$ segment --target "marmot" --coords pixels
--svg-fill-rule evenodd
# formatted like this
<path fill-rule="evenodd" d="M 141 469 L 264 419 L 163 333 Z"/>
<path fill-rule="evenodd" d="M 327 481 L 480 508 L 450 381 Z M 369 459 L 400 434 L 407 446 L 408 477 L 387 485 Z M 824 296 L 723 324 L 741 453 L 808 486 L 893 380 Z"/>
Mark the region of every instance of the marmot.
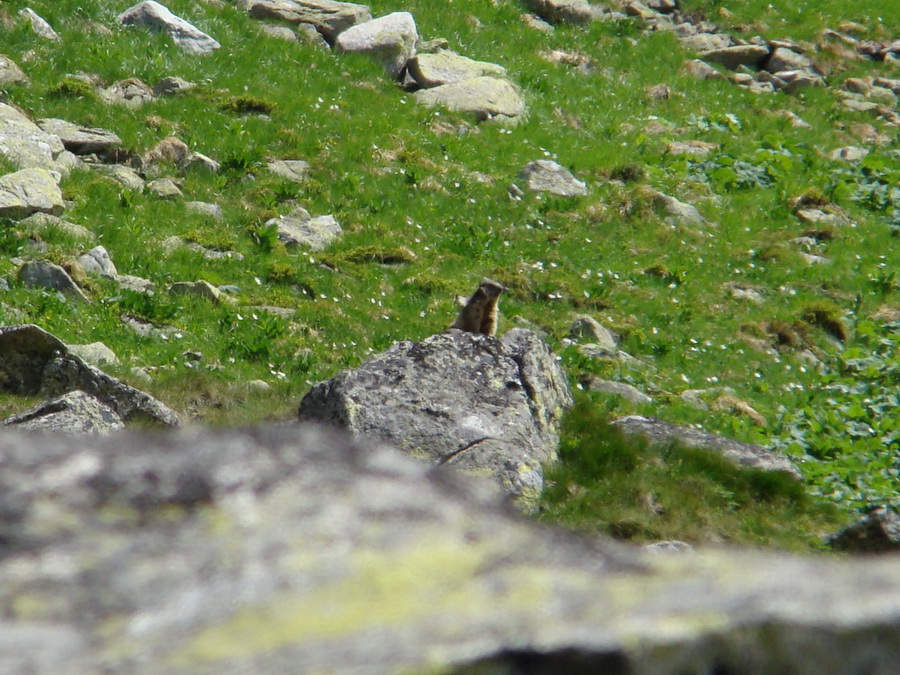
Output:
<path fill-rule="evenodd" d="M 451 328 L 492 336 L 496 333 L 497 325 L 498 298 L 505 288 L 500 284 L 490 279 L 484 278 L 479 287 L 463 307 Z"/>

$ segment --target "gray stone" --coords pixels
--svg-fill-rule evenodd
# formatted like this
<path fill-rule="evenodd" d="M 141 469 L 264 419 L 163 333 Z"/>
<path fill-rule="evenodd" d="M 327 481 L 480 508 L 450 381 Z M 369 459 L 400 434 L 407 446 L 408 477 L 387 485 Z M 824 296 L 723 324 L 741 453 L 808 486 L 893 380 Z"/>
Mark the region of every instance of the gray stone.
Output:
<path fill-rule="evenodd" d="M 807 265 L 816 265 L 827 264 L 831 262 L 831 259 L 819 255 L 807 253 L 800 251 L 799 255 Z"/>
<path fill-rule="evenodd" d="M 152 93 L 156 97 L 176 95 L 184 93 L 196 87 L 196 84 L 188 81 L 176 76 L 168 76 L 159 81 L 153 88 Z"/>
<path fill-rule="evenodd" d="M 220 163 L 213 159 L 199 152 L 193 151 L 188 157 L 184 167 L 187 168 L 193 167 L 202 169 L 214 173 L 218 173 L 221 169 Z"/>
<path fill-rule="evenodd" d="M 170 254 L 179 249 L 186 249 L 202 255 L 206 260 L 217 260 L 226 259 L 243 260 L 243 255 L 234 251 L 221 251 L 207 248 L 195 242 L 190 242 L 180 237 L 174 235 L 167 238 L 160 243 L 165 253 Z"/>
<path fill-rule="evenodd" d="M 267 169 L 272 173 L 288 180 L 299 183 L 306 181 L 309 177 L 309 172 L 310 166 L 308 162 L 301 160 L 286 160 L 280 159 L 267 162 Z"/>
<path fill-rule="evenodd" d="M 536 497 L 541 487 L 540 463 L 554 460 L 557 452 L 558 428 L 563 411 L 573 403 L 564 374 L 548 346 L 528 330 L 515 328 L 501 339 L 452 329 L 419 342 L 400 342 L 356 368 L 314 386 L 300 403 L 300 419 L 322 421 L 348 429 L 355 434 L 382 439 L 418 456 L 492 475 L 507 492 L 526 501 Z"/>
<path fill-rule="evenodd" d="M 87 274 L 94 276 L 104 276 L 114 278 L 118 276 L 118 272 L 107 251 L 104 246 L 97 246 L 78 258 L 77 261 Z"/>
<path fill-rule="evenodd" d="M 739 45 L 705 51 L 700 54 L 700 58 L 704 61 L 722 64 L 730 70 L 735 70 L 741 66 L 759 66 L 769 55 L 769 50 L 766 46 L 754 45 Z"/>
<path fill-rule="evenodd" d="M 523 23 L 530 28 L 546 33 L 554 32 L 554 26 L 550 23 L 533 14 L 523 14 L 521 17 Z"/>
<path fill-rule="evenodd" d="M 825 86 L 825 82 L 819 75 L 807 70 L 793 70 L 791 71 L 780 71 L 777 75 L 780 80 L 784 83 L 779 88 L 787 93 L 795 93 L 800 90 L 808 87 L 817 86 Z"/>
<path fill-rule="evenodd" d="M 332 673 L 336 675 L 417 672 L 572 673 L 771 673 L 892 675 L 900 670 L 900 562 L 893 556 L 842 558 L 720 548 L 665 556 L 529 521 L 512 512 L 488 482 L 433 468 L 369 441 L 351 441 L 333 432 L 304 425 L 241 430 L 188 429 L 175 433 L 35 437 L 10 431 L 1 435 L 3 554 L 0 558 L 0 602 L 11 610 L 3 620 L 0 660 L 10 674 L 117 673 L 184 675 L 191 673 Z"/>
<path fill-rule="evenodd" d="M 685 72 L 694 77 L 706 80 L 719 79 L 723 79 L 723 75 L 717 70 L 706 62 L 699 59 L 695 59 L 685 63 L 684 68 Z"/>
<path fill-rule="evenodd" d="M 121 289 L 153 295 L 155 286 L 153 282 L 144 278 L 131 275 L 124 275 L 120 274 L 115 279 Z"/>
<path fill-rule="evenodd" d="M 834 549 L 856 553 L 877 553 L 896 552 L 900 551 L 900 514 L 890 506 L 882 505 L 871 510 L 856 521 L 840 531 L 826 538 L 826 542 Z"/>
<path fill-rule="evenodd" d="M 506 80 L 492 77 L 480 77 L 418 91 L 412 95 L 421 103 L 430 106 L 443 106 L 453 111 L 471 113 L 480 121 L 494 119 L 514 122 L 525 113 L 525 102 L 518 87 Z"/>
<path fill-rule="evenodd" d="M 61 140 L 56 136 L 43 131 L 27 117 L 15 108 L 0 101 L 0 154 L 20 169 L 37 168 L 66 172 L 73 165 L 64 157 L 68 154 Z"/>
<path fill-rule="evenodd" d="M 35 325 L 0 326 L 0 372 L 4 373 L 0 381 L 0 389 L 21 395 L 36 395 L 57 396 L 76 390 L 83 390 L 111 408 L 125 421 L 140 419 L 170 426 L 179 425 L 179 419 L 173 411 L 149 395 L 133 388 L 106 374 L 69 352 L 68 347 L 59 339 Z"/>
<path fill-rule="evenodd" d="M 88 302 L 88 298 L 63 267 L 47 261 L 31 261 L 23 264 L 18 273 L 18 277 L 27 288 L 46 288 L 59 291 L 75 299 Z"/>
<path fill-rule="evenodd" d="M 845 146 L 834 149 L 827 154 L 827 158 L 833 161 L 841 160 L 849 162 L 858 162 L 867 156 L 870 153 L 868 149 L 856 146 Z"/>
<path fill-rule="evenodd" d="M 678 3 L 674 0 L 645 0 L 645 4 L 651 9 L 662 14 L 670 14 L 674 12 L 678 9 Z"/>
<path fill-rule="evenodd" d="M 122 420 L 114 411 L 94 397 L 81 391 L 74 391 L 34 407 L 24 412 L 3 420 L 1 424 L 7 427 L 13 427 L 21 431 L 103 435 L 124 427 Z"/>
<path fill-rule="evenodd" d="M 69 222 L 58 217 L 43 213 L 36 213 L 18 222 L 18 226 L 25 228 L 26 233 L 35 234 L 39 236 L 51 230 L 57 230 L 72 238 L 87 241 L 92 241 L 96 239 L 96 235 L 87 228 L 81 225 Z"/>
<path fill-rule="evenodd" d="M 701 141 L 688 141 L 684 142 L 678 141 L 673 141 L 666 144 L 666 153 L 673 155 L 687 155 L 700 158 L 705 158 L 713 151 L 721 147 L 717 144 Z"/>
<path fill-rule="evenodd" d="M 763 68 L 772 73 L 779 73 L 782 71 L 791 71 L 795 70 L 808 71 L 812 71 L 812 63 L 809 58 L 804 55 L 783 47 L 780 47 L 773 50 Z"/>
<path fill-rule="evenodd" d="M 58 216 L 63 212 L 65 206 L 59 184 L 60 174 L 43 169 L 31 168 L 0 176 L 0 216 L 17 220 L 25 218 L 34 213 L 40 212 Z"/>
<path fill-rule="evenodd" d="M 876 77 L 873 81 L 874 86 L 885 88 L 890 90 L 896 95 L 900 96 L 900 79 L 896 79 L 881 77 Z"/>
<path fill-rule="evenodd" d="M 112 165 L 99 164 L 91 166 L 95 169 L 104 173 L 114 180 L 130 190 L 141 191 L 145 186 L 145 180 L 132 168 L 127 166 L 116 164 Z"/>
<path fill-rule="evenodd" d="M 287 215 L 274 218 L 266 222 L 267 226 L 276 225 L 279 240 L 287 246 L 303 246 L 318 251 L 323 250 L 342 234 L 342 229 L 332 215 L 313 217 L 301 207 Z"/>
<path fill-rule="evenodd" d="M 144 187 L 158 197 L 166 199 L 183 198 L 183 193 L 175 182 L 169 178 L 160 178 L 149 182 Z"/>
<path fill-rule="evenodd" d="M 77 356 L 87 363 L 95 366 L 112 365 L 118 364 L 119 360 L 116 354 L 107 346 L 100 341 L 82 345 L 75 345 L 71 344 L 67 345 L 70 353 Z"/>
<path fill-rule="evenodd" d="M 542 19 L 552 24 L 566 22 L 566 23 L 585 24 L 593 20 L 594 15 L 588 0 L 526 0 L 525 4 L 531 11 Z"/>
<path fill-rule="evenodd" d="M 725 34 L 709 33 L 699 33 L 680 38 L 681 43 L 687 48 L 697 52 L 707 52 L 718 49 L 734 46 L 734 42 L 731 36 Z"/>
<path fill-rule="evenodd" d="M 802 222 L 810 224 L 827 225 L 837 227 L 847 226 L 850 220 L 838 213 L 827 212 L 816 208 L 801 208 L 796 211 L 796 215 Z"/>
<path fill-rule="evenodd" d="M 877 112 L 880 106 L 877 103 L 869 101 L 860 101 L 852 99 L 848 99 L 841 102 L 844 107 L 855 112 Z"/>
<path fill-rule="evenodd" d="M 185 51 L 192 54 L 206 54 L 218 49 L 221 45 L 214 39 L 185 20 L 175 15 L 167 8 L 161 4 L 152 0 L 148 0 L 135 5 L 119 15 L 118 19 L 120 23 L 127 25 L 140 25 L 168 33 L 177 45 Z"/>
<path fill-rule="evenodd" d="M 269 37 L 292 42 L 299 42 L 299 37 L 296 31 L 291 28 L 286 26 L 263 23 L 260 26 L 260 30 Z"/>
<path fill-rule="evenodd" d="M 686 225 L 698 225 L 703 224 L 707 221 L 694 206 L 680 201 L 674 197 L 654 190 L 650 195 L 655 208 L 661 209 L 666 214 L 668 218 L 675 222 Z"/>
<path fill-rule="evenodd" d="M 334 44 L 338 34 L 355 25 L 372 20 L 371 12 L 367 6 L 359 4 L 326 0 L 251 0 L 246 3 L 249 16 L 260 19 L 273 18 L 293 23 L 312 24 L 330 44 Z"/>
<path fill-rule="evenodd" d="M 757 288 L 744 284 L 736 282 L 729 282 L 723 285 L 727 293 L 733 298 L 749 302 L 758 305 L 762 305 L 765 301 L 765 297 Z"/>
<path fill-rule="evenodd" d="M 17 64 L 4 55 L 0 55 L 0 85 L 5 86 L 19 84 L 27 84 L 29 79 Z"/>
<path fill-rule="evenodd" d="M 83 127 L 60 119 L 49 118 L 36 120 L 38 127 L 50 134 L 58 136 L 66 149 L 77 155 L 95 154 L 103 156 L 115 156 L 117 150 L 121 147 L 122 141 L 115 133 L 102 129 Z"/>
<path fill-rule="evenodd" d="M 222 209 L 218 204 L 199 201 L 189 201 L 185 203 L 185 208 L 189 211 L 203 215 L 213 219 L 219 221 L 224 219 L 224 213 Z"/>
<path fill-rule="evenodd" d="M 28 20 L 33 31 L 39 36 L 45 39 L 55 41 L 59 40 L 59 36 L 46 20 L 41 17 L 30 8 L 24 8 L 19 11 L 19 15 Z"/>
<path fill-rule="evenodd" d="M 404 71 L 408 60 L 414 55 L 418 34 L 413 16 L 408 12 L 396 12 L 353 26 L 338 35 L 335 44 L 336 52 L 365 53 L 377 58 L 394 78 L 400 78 Z"/>
<path fill-rule="evenodd" d="M 129 78 L 117 82 L 107 88 L 98 91 L 99 98 L 110 105 L 122 105 L 129 108 L 136 109 L 148 102 L 155 100 L 155 96 L 152 89 L 138 78 Z"/>
<path fill-rule="evenodd" d="M 645 437 L 649 442 L 656 444 L 680 443 L 688 447 L 706 449 L 717 453 L 739 466 L 766 471 L 782 471 L 800 480 L 803 477 L 788 457 L 768 450 L 760 446 L 736 441 L 690 427 L 682 427 L 654 418 L 632 415 L 615 420 L 612 425 L 625 433 Z"/>
<path fill-rule="evenodd" d="M 591 377 L 586 383 L 587 389 L 590 391 L 621 397 L 636 405 L 652 403 L 653 399 L 633 386 L 626 383 L 601 379 L 602 378 Z"/>
<path fill-rule="evenodd" d="M 569 329 L 569 337 L 576 340 L 592 343 L 604 347 L 610 351 L 615 351 L 618 347 L 618 339 L 615 334 L 592 317 L 588 316 L 579 316 L 571 325 Z"/>
<path fill-rule="evenodd" d="M 221 293 L 217 288 L 208 282 L 202 280 L 194 282 L 176 282 L 171 284 L 168 288 L 168 292 L 172 295 L 179 295 L 190 296 L 204 299 L 216 304 L 221 303 Z"/>
<path fill-rule="evenodd" d="M 429 88 L 446 84 L 483 76 L 505 77 L 506 72 L 504 68 L 496 64 L 474 60 L 450 51 L 440 51 L 429 54 L 419 54 L 409 60 L 409 73 L 420 87 Z"/>
<path fill-rule="evenodd" d="M 519 173 L 519 178 L 523 180 L 529 190 L 537 192 L 546 192 L 554 195 L 567 197 L 576 196 L 583 196 L 587 194 L 587 188 L 584 182 L 577 179 L 564 167 L 553 161 L 547 160 L 536 160 L 528 163 Z"/>

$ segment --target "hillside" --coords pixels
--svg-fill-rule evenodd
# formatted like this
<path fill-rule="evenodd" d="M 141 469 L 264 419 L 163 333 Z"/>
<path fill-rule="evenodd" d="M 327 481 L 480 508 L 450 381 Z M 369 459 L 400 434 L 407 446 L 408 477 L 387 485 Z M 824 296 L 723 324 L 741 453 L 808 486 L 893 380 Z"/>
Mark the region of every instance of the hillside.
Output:
<path fill-rule="evenodd" d="M 613 533 L 632 538 L 732 539 L 800 547 L 872 504 L 897 503 L 900 484 L 900 237 L 900 47 L 900 5 L 882 0 L 819 3 L 686 1 L 666 20 L 632 7 L 579 25 L 524 20 L 528 3 L 498 0 L 369 2 L 372 16 L 411 12 L 421 43 L 443 39 L 455 53 L 502 67 L 526 104 L 521 117 L 488 120 L 423 104 L 366 54 L 337 53 L 287 21 L 251 18 L 243 2 L 172 0 L 165 5 L 222 45 L 204 55 L 184 51 L 166 34 L 117 22 L 132 3 L 95 0 L 6 1 L 0 4 L 1 54 L 19 66 L 25 79 L 0 85 L 0 99 L 35 120 L 54 118 L 113 133 L 121 140 L 106 157 L 90 156 L 61 180 L 65 220 L 88 230 L 36 224 L 10 214 L 0 225 L 0 318 L 4 324 L 34 322 L 70 344 L 105 343 L 119 359 L 103 368 L 205 425 L 230 425 L 291 418 L 309 386 L 401 340 L 419 340 L 447 328 L 456 314 L 455 296 L 469 294 L 484 275 L 505 284 L 499 332 L 521 324 L 539 330 L 558 355 L 582 402 L 568 427 L 568 458 L 583 457 L 607 417 L 636 412 L 767 446 L 792 455 L 806 477 L 805 496 L 723 475 L 719 466 L 652 473 L 660 458 L 640 455 L 634 485 L 621 478 L 615 514 L 597 515 L 606 489 L 597 475 L 564 462 L 545 516 L 607 530 L 611 521 L 628 525 Z M 685 64 L 699 56 L 691 35 L 715 25 L 715 33 L 755 46 L 778 44 L 806 59 L 811 82 L 768 91 L 756 65 L 730 70 L 716 62 L 707 78 Z M 584 195 L 562 196 L 529 189 L 520 171 L 536 160 L 554 160 L 585 184 Z M 71 270 L 86 300 L 26 286 L 18 272 L 28 260 L 49 260 Z M 337 224 L 341 235 L 323 245 L 285 245 L 276 218 L 295 217 L 300 206 L 314 219 Z M 77 269 L 74 261 L 101 244 L 119 272 L 151 282 L 153 295 Z M 687 515 L 660 523 L 646 501 L 688 502 L 691 470 L 717 501 L 688 505 Z M 216 286 L 218 299 L 170 294 L 171 283 L 199 281 Z M 113 162 L 139 169 L 147 182 L 124 184 L 95 165 Z M 646 396 L 632 400 L 598 391 L 601 380 L 626 383 Z M 59 39 L 43 38 L 20 12 L 27 5 L 51 25 Z M 131 79 L 132 92 L 133 104 L 110 103 L 117 84 Z M 171 76 L 195 85 L 167 95 L 152 89 Z M 0 400 L 3 418 L 34 402 L 4 395 Z M 607 331 L 569 332 L 581 316 L 591 316 Z M 158 144 L 171 136 L 187 145 L 190 162 Z M 0 157 L 3 175 L 20 169 L 10 157 Z M 269 168 L 284 159 L 295 172 Z"/>

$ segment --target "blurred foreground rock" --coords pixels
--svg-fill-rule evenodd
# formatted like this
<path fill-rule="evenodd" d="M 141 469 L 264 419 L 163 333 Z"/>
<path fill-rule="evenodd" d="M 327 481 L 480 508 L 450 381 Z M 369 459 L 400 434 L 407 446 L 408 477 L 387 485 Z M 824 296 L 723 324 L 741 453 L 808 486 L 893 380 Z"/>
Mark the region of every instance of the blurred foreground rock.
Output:
<path fill-rule="evenodd" d="M 847 673 L 892 674 L 900 671 L 900 558 L 853 560 L 728 551 L 657 555 L 531 523 L 509 510 L 491 482 L 422 463 L 394 451 L 306 425 L 212 432 L 197 429 L 140 436 L 123 432 L 100 438 L 0 433 L 0 606 L 3 614 L 0 659 L 4 672 L 57 675 L 107 672 L 149 674 L 223 673 L 227 674 L 443 672 L 442 668 L 476 664 L 498 673 Z"/>

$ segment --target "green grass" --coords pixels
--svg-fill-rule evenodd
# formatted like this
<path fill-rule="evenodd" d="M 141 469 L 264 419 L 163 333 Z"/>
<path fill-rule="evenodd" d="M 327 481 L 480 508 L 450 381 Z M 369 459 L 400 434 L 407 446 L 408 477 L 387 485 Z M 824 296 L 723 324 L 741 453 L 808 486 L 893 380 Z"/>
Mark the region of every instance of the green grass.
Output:
<path fill-rule="evenodd" d="M 421 339 L 447 327 L 455 315 L 454 295 L 468 294 L 483 275 L 496 278 L 511 288 L 502 301 L 501 332 L 523 321 L 543 330 L 573 383 L 590 374 L 628 381 L 655 397 L 641 412 L 792 452 L 807 473 L 809 491 L 829 497 L 849 512 L 892 497 L 900 486 L 892 465 L 862 489 L 857 468 L 873 456 L 872 443 L 837 442 L 824 470 L 811 453 L 843 433 L 837 425 L 798 438 L 797 429 L 823 410 L 855 403 L 850 393 L 824 389 L 832 372 L 847 379 L 845 349 L 878 356 L 878 339 L 894 339 L 888 322 L 873 317 L 883 309 L 900 307 L 896 277 L 900 205 L 897 133 L 880 118 L 844 110 L 835 89 L 848 76 L 900 77 L 896 64 L 841 60 L 820 50 L 830 87 L 761 97 L 726 83 L 696 80 L 681 72 L 688 54 L 670 33 L 644 34 L 638 21 L 559 27 L 549 35 L 524 27 L 519 2 L 458 1 L 451 6 L 420 0 L 370 2 L 373 14 L 411 10 L 423 39 L 442 37 L 466 56 L 501 64 L 524 91 L 529 115 L 515 128 L 476 124 L 466 116 L 419 106 L 368 59 L 270 39 L 235 6 L 172 0 L 166 5 L 220 41 L 223 49 L 201 57 L 185 54 L 164 35 L 114 25 L 125 5 L 91 0 L 15 0 L 0 10 L 10 20 L 27 3 L 58 29 L 62 41 L 46 43 L 18 22 L 4 32 L 3 52 L 21 64 L 32 84 L 8 87 L 3 96 L 36 118 L 53 117 L 116 131 L 130 152 L 145 153 L 170 134 L 221 163 L 222 172 L 164 167 L 164 173 L 178 178 L 187 199 L 221 204 L 226 218 L 218 222 L 188 211 L 182 203 L 131 192 L 99 174 L 79 170 L 63 181 L 68 219 L 92 229 L 121 272 L 150 278 L 159 288 L 153 299 L 137 298 L 102 281 L 90 285 L 91 304 L 77 304 L 18 285 L 12 260 L 32 247 L 23 227 L 0 226 L 0 272 L 12 285 L 1 301 L 72 344 L 103 340 L 124 362 L 115 372 L 191 417 L 215 425 L 291 417 L 307 388 L 401 339 Z M 741 35 L 818 41 L 821 30 L 851 20 L 866 25 L 859 38 L 884 39 L 900 22 L 900 4 L 880 2 L 697 2 L 682 5 Z M 333 214 L 345 233 L 324 253 L 285 249 L 264 223 L 301 205 L 313 215 Z M 171 74 L 199 83 L 195 89 L 132 109 L 101 104 L 75 77 L 83 72 L 104 85 L 135 76 L 150 85 Z M 526 162 L 552 157 L 589 183 L 588 196 L 568 199 L 529 194 L 513 201 L 506 191 Z M 583 356 L 565 340 L 571 320 L 587 312 L 619 333 L 623 348 L 647 365 L 637 366 Z M 766 428 L 729 409 L 696 410 L 678 397 L 684 390 L 726 386 L 768 420 Z M 846 213 L 853 225 L 825 231 L 800 223 L 791 206 L 802 195 L 815 195 Z M 232 305 L 165 296 L 165 284 L 199 279 L 239 287 Z M 825 158 L 832 148 L 858 143 L 859 124 L 869 124 L 889 139 L 857 167 Z M 696 205 L 709 222 L 698 226 L 671 224 L 653 208 L 649 187 Z M 303 159 L 311 164 L 309 181 L 297 185 L 265 172 L 266 160 Z M 173 234 L 244 259 L 208 260 L 187 249 L 165 254 L 161 242 Z M 90 247 L 58 233 L 41 234 L 53 260 L 70 261 Z M 718 146 L 704 161 L 669 155 L 668 142 L 700 139 Z M 808 266 L 791 240 L 812 233 L 829 265 Z M 576 51 L 592 60 L 588 72 L 543 60 L 541 51 Z M 748 512 L 738 507 L 727 524 L 708 526 L 755 542 Z M 123 315 L 153 322 L 164 336 L 139 337 L 122 323 Z M 761 305 L 731 297 L 725 284 L 749 284 L 763 293 Z M 593 396 L 593 405 L 608 416 L 634 411 L 630 403 Z M 807 508 L 783 495 L 761 520 L 778 529 L 777 508 Z M 254 308 L 273 305 L 295 310 L 292 320 L 274 319 Z M 666 82 L 674 94 L 666 100 L 651 100 L 645 89 Z M 273 389 L 248 394 L 240 383 L 263 378 Z M 896 447 L 895 427 L 877 426 L 890 451 Z M 812 128 L 794 129 L 781 111 L 799 114 Z M 646 526 L 673 537 L 682 525 Z M 91 32 L 93 21 L 113 28 L 110 37 Z M 134 380 L 134 367 L 146 368 L 153 382 Z M 722 490 L 747 495 L 720 475 Z M 815 353 L 823 365 L 811 366 L 804 351 Z M 182 356 L 185 351 L 202 352 L 199 363 Z M 881 416 L 897 420 L 896 406 Z"/>

